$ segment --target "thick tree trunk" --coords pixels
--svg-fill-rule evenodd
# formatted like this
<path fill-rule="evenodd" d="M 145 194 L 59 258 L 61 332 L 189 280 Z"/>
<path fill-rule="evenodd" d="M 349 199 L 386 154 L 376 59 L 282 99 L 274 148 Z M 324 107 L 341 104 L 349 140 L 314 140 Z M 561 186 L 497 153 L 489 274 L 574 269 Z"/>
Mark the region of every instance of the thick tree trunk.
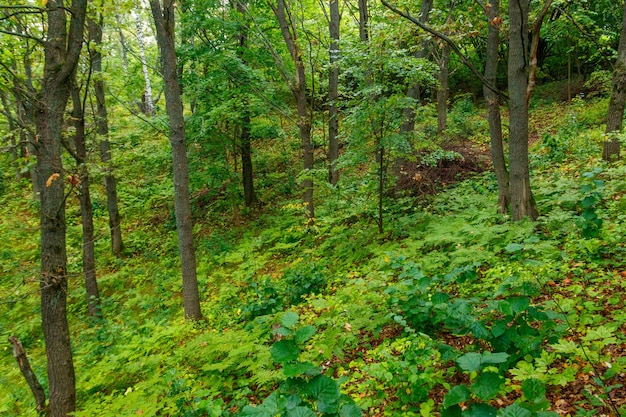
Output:
<path fill-rule="evenodd" d="M 140 51 L 140 58 L 145 84 L 145 88 L 141 102 L 141 108 L 142 112 L 149 116 L 154 116 L 156 113 L 154 104 L 152 91 L 145 50 L 145 43 L 142 24 L 138 13 L 134 11 L 133 12 L 136 24 L 137 35 Z"/>
<path fill-rule="evenodd" d="M 603 159 L 609 161 L 619 159 L 620 155 L 620 141 L 615 137 L 611 137 L 611 134 L 621 133 L 623 125 L 623 116 L 626 99 L 626 4 L 624 2 L 622 27 L 618 49 L 618 56 L 613 75 L 612 89 L 607 116 L 606 134 L 609 134 L 609 139 L 604 142 L 603 151 Z"/>
<path fill-rule="evenodd" d="M 75 70 L 82 47 L 87 0 L 73 0 L 69 14 L 63 7 L 61 0 L 50 0 L 47 4 L 47 32 L 44 47 L 44 75 L 36 111 L 37 141 L 37 161 L 40 178 L 41 201 L 40 210 L 41 248 L 41 274 L 40 278 L 42 326 L 46 348 L 49 394 L 49 417 L 65 417 L 76 409 L 75 378 L 67 313 L 67 298 L 68 280 L 67 276 L 64 174 L 61 156 L 61 144 L 63 125 L 63 117 L 69 96 L 72 76 Z M 70 17 L 69 35 L 67 31 L 66 12 Z"/>
<path fill-rule="evenodd" d="M 278 0 L 276 5 L 271 5 L 273 11 L 278 21 L 285 42 L 292 58 L 295 68 L 295 79 L 290 84 L 290 88 L 295 99 L 298 116 L 298 126 L 302 144 L 304 168 L 306 179 L 302 182 L 304 190 L 303 197 L 307 217 L 310 223 L 315 219 L 313 197 L 313 180 L 307 177 L 313 168 L 314 162 L 313 149 L 311 139 L 311 129 L 312 127 L 310 106 L 307 101 L 305 67 L 297 41 L 297 33 L 294 23 L 287 17 L 292 15 L 287 10 L 287 6 L 284 0 Z"/>
<path fill-rule="evenodd" d="M 416 83 L 407 89 L 407 97 L 411 99 L 415 102 L 403 110 L 403 116 L 404 120 L 400 127 L 400 133 L 409 133 L 414 131 L 415 125 L 415 107 L 420 99 L 420 93 L 421 87 L 419 83 Z M 429 17 L 433 4 L 433 0 L 422 0 L 420 14 L 418 17 L 418 21 L 424 24 L 429 21 Z M 415 51 L 414 56 L 419 59 L 424 58 L 427 54 L 429 41 L 423 41 L 420 48 Z"/>
<path fill-rule="evenodd" d="M 339 0 L 330 0 L 330 9 L 329 30 L 331 40 L 329 50 L 329 59 L 330 63 L 329 76 L 329 119 L 328 123 L 329 141 L 329 151 L 328 155 L 329 163 L 329 182 L 335 186 L 339 179 L 339 172 L 336 168 L 336 162 L 339 156 L 339 147 L 338 132 L 339 128 L 338 95 L 339 73 L 339 62 L 340 52 L 339 48 L 340 28 Z"/>
<path fill-rule="evenodd" d="M 502 132 L 500 108 L 500 95 L 483 84 L 483 93 L 488 106 L 488 119 L 490 135 L 492 163 L 498 186 L 498 212 L 505 215 L 508 211 L 510 194 L 509 183 L 509 174 L 507 170 L 504 154 L 504 149 L 502 137 Z M 499 0 L 490 0 L 490 6 L 486 11 L 488 23 L 488 34 L 486 51 L 485 72 L 485 79 L 493 86 L 497 85 L 498 52 L 500 40 L 499 33 L 501 22 L 499 7 Z"/>
<path fill-rule="evenodd" d="M 439 86 L 437 92 L 438 133 L 441 133 L 447 129 L 447 103 L 449 95 L 449 64 L 451 48 L 448 44 L 444 44 L 441 52 L 442 52 L 439 65 L 440 72 L 439 73 Z"/>
<path fill-rule="evenodd" d="M 538 215 L 532 194 L 530 185 L 528 151 L 528 114 L 527 95 L 529 55 L 528 32 L 528 17 L 530 0 L 514 0 L 509 3 L 509 54 L 508 79 L 510 123 L 509 132 L 509 152 L 511 203 L 513 220 L 520 220 L 527 216 L 534 221 Z"/>
<path fill-rule="evenodd" d="M 84 111 L 81 100 L 79 88 L 74 82 L 72 89 L 72 99 L 73 105 L 72 116 L 75 129 L 74 137 L 75 159 L 80 173 L 79 177 L 70 176 L 71 184 L 77 188 L 81 211 L 81 219 L 83 234 L 83 244 L 82 259 L 88 310 L 90 316 L 94 318 L 101 317 L 100 298 L 96 275 L 93 214 L 89 184 L 89 173 L 87 165 L 87 150 L 86 143 Z"/>
<path fill-rule="evenodd" d="M 102 43 L 102 23 L 103 19 L 101 14 L 98 22 L 92 19 L 88 20 L 89 30 L 89 38 L 93 45 L 91 52 L 91 62 L 94 79 L 93 83 L 96 100 L 96 123 L 99 142 L 100 154 L 100 158 L 104 166 L 105 171 L 104 180 L 107 198 L 107 208 L 109 219 L 109 226 L 111 238 L 111 246 L 113 254 L 117 257 L 121 257 L 123 248 L 123 244 L 121 232 L 121 220 L 118 207 L 117 188 L 117 180 L 113 173 L 113 165 L 111 161 L 111 152 L 110 147 L 107 109 L 105 99 L 104 86 L 104 82 L 102 78 L 102 55 L 100 51 L 100 47 Z"/>
<path fill-rule="evenodd" d="M 175 48 L 175 12 L 173 0 L 164 0 L 162 7 L 158 0 L 149 0 L 157 32 L 157 41 L 161 53 L 162 67 L 165 84 L 166 109 L 169 119 L 174 181 L 174 194 L 175 210 L 181 262 L 183 289 L 183 301 L 185 318 L 193 320 L 202 320 L 202 315 L 200 305 L 196 266 L 195 251 L 193 243 L 193 225 L 190 202 L 188 165 L 186 149 L 184 116 L 177 70 L 177 60 Z"/>

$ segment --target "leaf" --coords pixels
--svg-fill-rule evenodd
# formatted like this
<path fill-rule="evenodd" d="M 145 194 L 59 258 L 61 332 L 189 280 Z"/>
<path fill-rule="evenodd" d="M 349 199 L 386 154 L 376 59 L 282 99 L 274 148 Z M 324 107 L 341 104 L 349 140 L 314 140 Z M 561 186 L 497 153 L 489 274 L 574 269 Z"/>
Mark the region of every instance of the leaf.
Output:
<path fill-rule="evenodd" d="M 339 417 L 362 417 L 363 414 L 361 408 L 359 407 L 355 404 L 344 404 L 340 409 L 339 413 Z"/>
<path fill-rule="evenodd" d="M 488 352 L 484 352 L 481 358 L 482 363 L 485 364 L 495 364 L 502 363 L 506 362 L 509 357 L 508 353 L 502 352 L 494 353 Z"/>
<path fill-rule="evenodd" d="M 500 409 L 497 414 L 498 417 L 531 417 L 532 413 L 528 410 L 522 407 L 519 404 L 515 403 L 503 409 Z"/>
<path fill-rule="evenodd" d="M 522 382 L 522 390 L 527 400 L 531 402 L 539 402 L 545 399 L 546 392 L 546 388 L 545 384 L 541 381 L 537 379 L 533 378 L 529 378 Z"/>
<path fill-rule="evenodd" d="M 46 181 L 45 185 L 47 186 L 45 187 L 50 187 L 54 181 L 58 179 L 60 176 L 60 174 L 56 173 L 52 173 Z"/>
<path fill-rule="evenodd" d="M 450 389 L 450 391 L 445 395 L 443 403 L 443 408 L 448 408 L 454 405 L 464 402 L 468 401 L 470 398 L 470 392 L 466 385 L 457 385 Z"/>
<path fill-rule="evenodd" d="M 316 329 L 314 326 L 308 325 L 297 330 L 295 334 L 295 341 L 299 344 L 306 342 L 309 339 L 316 333 Z"/>
<path fill-rule="evenodd" d="M 270 349 L 271 356 L 274 361 L 281 363 L 297 360 L 300 350 L 294 340 L 280 340 L 272 345 Z"/>
<path fill-rule="evenodd" d="M 313 375 L 320 373 L 319 367 L 309 362 L 296 362 L 294 363 L 285 363 L 283 366 L 283 371 L 284 375 L 288 377 L 292 377 L 299 376 L 304 374 Z"/>
<path fill-rule="evenodd" d="M 337 382 L 330 378 L 324 375 L 318 375 L 309 381 L 305 390 L 314 400 L 321 401 L 328 404 L 337 402 L 340 397 L 340 391 Z"/>
<path fill-rule="evenodd" d="M 311 410 L 310 408 L 302 406 L 298 406 L 287 412 L 287 417 L 316 417 L 316 413 Z"/>
<path fill-rule="evenodd" d="M 514 253 L 522 251 L 524 247 L 523 245 L 516 243 L 512 243 L 503 248 L 509 253 Z"/>
<path fill-rule="evenodd" d="M 289 311 L 285 313 L 284 313 L 281 319 L 281 325 L 287 328 L 291 328 L 298 322 L 299 318 L 298 314 L 294 312 L 290 311 Z"/>
<path fill-rule="evenodd" d="M 508 300 L 511 306 L 513 313 L 519 313 L 526 310 L 529 307 L 530 303 L 530 298 L 528 297 L 513 297 Z"/>
<path fill-rule="evenodd" d="M 479 398 L 484 401 L 487 401 L 493 398 L 500 392 L 500 388 L 503 382 L 503 377 L 493 372 L 484 372 L 476 378 L 470 387 L 470 391 Z"/>
<path fill-rule="evenodd" d="M 465 410 L 463 410 L 462 415 L 464 417 L 495 417 L 497 413 L 496 409 L 487 404 L 481 403 L 473 403 Z"/>
<path fill-rule="evenodd" d="M 482 355 L 478 353 L 474 352 L 469 352 L 459 357 L 456 361 L 460 368 L 466 371 L 470 372 L 479 371 L 481 366 L 481 361 Z"/>
<path fill-rule="evenodd" d="M 241 417 L 273 417 L 273 415 L 262 407 L 263 406 L 256 406 L 246 405 L 243 409 L 241 413 Z"/>

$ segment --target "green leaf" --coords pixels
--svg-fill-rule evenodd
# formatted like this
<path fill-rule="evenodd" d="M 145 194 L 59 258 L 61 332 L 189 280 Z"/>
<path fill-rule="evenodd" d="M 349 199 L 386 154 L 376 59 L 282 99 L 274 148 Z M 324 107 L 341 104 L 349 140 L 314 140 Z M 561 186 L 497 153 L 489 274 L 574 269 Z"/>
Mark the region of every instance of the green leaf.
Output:
<path fill-rule="evenodd" d="M 449 392 L 445 395 L 443 403 L 443 408 L 448 408 L 459 403 L 468 401 L 470 398 L 470 392 L 466 385 L 458 385 L 451 388 Z"/>
<path fill-rule="evenodd" d="M 294 340 L 281 340 L 271 345 L 270 352 L 272 357 L 274 361 L 281 363 L 297 360 L 300 350 Z"/>
<path fill-rule="evenodd" d="M 287 412 L 287 417 L 316 417 L 316 413 L 314 411 L 307 407 L 302 406 L 298 406 Z"/>
<path fill-rule="evenodd" d="M 513 297 L 508 300 L 511 306 L 513 313 L 519 313 L 526 310 L 529 307 L 530 303 L 530 298 L 528 297 Z"/>
<path fill-rule="evenodd" d="M 487 404 L 481 403 L 473 403 L 469 405 L 468 409 L 462 411 L 462 417 L 495 417 L 497 413 L 496 409 Z"/>
<path fill-rule="evenodd" d="M 503 248 L 509 253 L 514 253 L 522 251 L 524 247 L 523 245 L 516 243 L 512 243 Z"/>
<path fill-rule="evenodd" d="M 272 414 L 266 410 L 261 406 L 256 406 L 246 405 L 243 409 L 241 413 L 241 417 L 273 417 L 273 414 Z"/>
<path fill-rule="evenodd" d="M 450 407 L 446 408 L 443 409 L 441 413 L 441 417 L 462 417 L 462 411 L 459 405 L 455 404 Z"/>
<path fill-rule="evenodd" d="M 309 362 L 300 362 L 290 363 L 292 362 L 283 364 L 283 372 L 285 376 L 290 377 L 300 376 L 305 374 L 310 375 L 314 375 L 320 373 L 319 367 Z"/>
<path fill-rule="evenodd" d="M 284 313 L 281 319 L 281 325 L 287 328 L 291 328 L 296 325 L 300 317 L 295 312 L 289 311 Z"/>
<path fill-rule="evenodd" d="M 494 353 L 488 352 L 484 352 L 481 358 L 482 363 L 485 364 L 495 364 L 502 363 L 506 362 L 509 357 L 508 353 L 502 352 Z"/>
<path fill-rule="evenodd" d="M 541 381 L 537 379 L 533 378 L 529 378 L 522 382 L 522 390 L 527 400 L 531 402 L 539 402 L 545 399 L 546 392 L 546 388 L 545 384 Z"/>
<path fill-rule="evenodd" d="M 340 391 L 337 382 L 330 378 L 324 375 L 318 375 L 309 381 L 305 390 L 314 400 L 323 402 L 329 404 L 337 402 L 340 397 Z"/>
<path fill-rule="evenodd" d="M 344 404 L 340 409 L 339 413 L 339 417 L 362 417 L 363 414 L 361 408 L 359 407 L 355 404 Z"/>
<path fill-rule="evenodd" d="M 295 336 L 295 341 L 299 344 L 306 342 L 309 339 L 315 334 L 316 330 L 317 329 L 313 326 L 309 325 L 301 328 L 296 331 Z"/>
<path fill-rule="evenodd" d="M 481 362 L 482 354 L 474 352 L 469 352 L 459 357 L 456 361 L 460 368 L 466 371 L 470 372 L 479 371 L 481 366 Z"/>
<path fill-rule="evenodd" d="M 500 392 L 500 388 L 504 380 L 503 377 L 493 372 L 484 372 L 475 379 L 470 387 L 470 391 L 479 398 L 484 401 L 487 401 L 493 398 Z"/>
<path fill-rule="evenodd" d="M 503 409 L 500 409 L 497 414 L 498 417 L 531 417 L 532 413 L 528 410 L 522 407 L 519 404 L 515 403 Z"/>

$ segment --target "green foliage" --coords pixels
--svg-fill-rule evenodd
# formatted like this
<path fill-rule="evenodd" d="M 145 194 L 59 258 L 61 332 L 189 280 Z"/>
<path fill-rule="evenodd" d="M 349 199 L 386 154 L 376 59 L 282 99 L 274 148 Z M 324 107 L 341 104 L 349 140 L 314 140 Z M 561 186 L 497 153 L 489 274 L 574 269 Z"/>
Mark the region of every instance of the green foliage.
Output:
<path fill-rule="evenodd" d="M 602 189 L 604 186 L 604 182 L 596 177 L 603 171 L 597 168 L 591 171 L 585 172 L 582 175 L 580 190 L 583 198 L 580 201 L 580 217 L 579 224 L 581 236 L 586 239 L 597 238 L 601 232 L 603 221 L 598 215 L 597 210 L 598 204 L 603 200 Z"/>

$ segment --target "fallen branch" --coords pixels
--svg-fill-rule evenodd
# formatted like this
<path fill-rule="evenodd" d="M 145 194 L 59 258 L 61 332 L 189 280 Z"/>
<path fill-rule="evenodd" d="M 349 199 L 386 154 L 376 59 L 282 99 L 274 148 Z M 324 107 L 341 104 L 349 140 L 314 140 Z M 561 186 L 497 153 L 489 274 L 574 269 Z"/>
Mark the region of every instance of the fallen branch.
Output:
<path fill-rule="evenodd" d="M 13 346 L 13 354 L 23 375 L 27 382 L 35 398 L 36 404 L 36 409 L 39 413 L 43 413 L 46 409 L 46 398 L 44 390 L 32 369 L 25 351 L 20 341 L 14 336 L 12 336 L 7 339 Z"/>

